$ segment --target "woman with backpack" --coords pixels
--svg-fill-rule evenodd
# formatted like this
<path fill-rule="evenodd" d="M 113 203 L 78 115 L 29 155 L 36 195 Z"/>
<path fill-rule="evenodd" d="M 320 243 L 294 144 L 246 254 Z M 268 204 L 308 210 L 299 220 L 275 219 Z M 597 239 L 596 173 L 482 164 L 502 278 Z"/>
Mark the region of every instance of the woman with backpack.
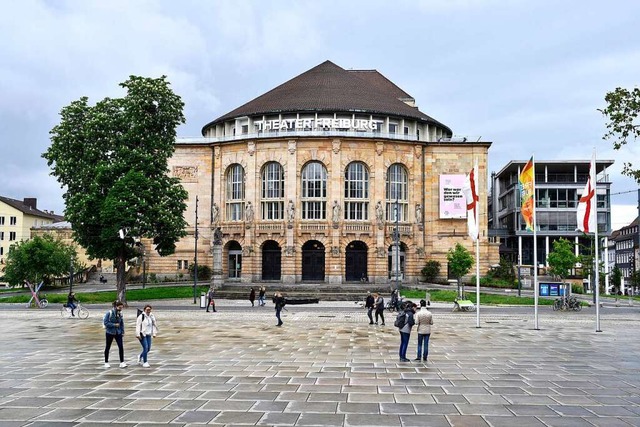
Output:
<path fill-rule="evenodd" d="M 412 326 L 415 324 L 414 316 L 415 308 L 413 302 L 407 301 L 404 306 L 404 310 L 398 314 L 394 324 L 399 330 L 401 339 L 399 351 L 400 362 L 409 362 L 410 360 L 406 356 Z"/>
<path fill-rule="evenodd" d="M 128 366 L 124 361 L 124 350 L 123 345 L 124 325 L 122 311 L 124 305 L 120 300 L 113 302 L 113 308 L 106 313 L 103 318 L 103 325 L 105 328 L 106 340 L 106 344 L 104 352 L 104 368 L 110 368 L 110 364 L 108 363 L 110 350 L 113 340 L 116 341 L 119 351 L 120 368 L 124 368 Z"/>
<path fill-rule="evenodd" d="M 276 326 L 282 326 L 283 323 L 281 319 L 281 311 L 284 307 L 286 303 L 285 299 L 280 292 L 276 292 L 273 298 L 273 302 L 275 306 L 276 313 L 276 317 L 278 322 Z"/>
<path fill-rule="evenodd" d="M 138 364 L 146 368 L 150 367 L 147 358 L 151 348 L 152 338 L 156 336 L 158 331 L 155 316 L 151 313 L 152 309 L 151 305 L 147 304 L 138 316 L 136 320 L 136 335 L 142 346 L 142 352 L 138 357 Z"/>

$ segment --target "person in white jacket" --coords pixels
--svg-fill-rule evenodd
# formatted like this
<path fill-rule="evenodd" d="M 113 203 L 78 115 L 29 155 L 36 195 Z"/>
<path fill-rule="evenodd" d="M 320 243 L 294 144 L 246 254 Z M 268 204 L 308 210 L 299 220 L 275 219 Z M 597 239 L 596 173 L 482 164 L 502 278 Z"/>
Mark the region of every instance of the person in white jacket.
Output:
<path fill-rule="evenodd" d="M 433 325 L 433 320 L 432 313 L 427 308 L 427 304 L 425 300 L 420 300 L 420 309 L 416 315 L 416 322 L 418 337 L 417 354 L 416 361 L 422 360 L 427 363 L 429 342 L 431 331 L 431 325 Z"/>
<path fill-rule="evenodd" d="M 146 304 L 142 313 L 137 317 L 136 324 L 136 335 L 140 342 L 142 347 L 142 352 L 138 358 L 138 364 L 140 364 L 146 368 L 150 367 L 147 357 L 151 348 L 152 338 L 156 336 L 158 331 L 155 316 L 151 313 L 152 309 L 151 305 Z"/>

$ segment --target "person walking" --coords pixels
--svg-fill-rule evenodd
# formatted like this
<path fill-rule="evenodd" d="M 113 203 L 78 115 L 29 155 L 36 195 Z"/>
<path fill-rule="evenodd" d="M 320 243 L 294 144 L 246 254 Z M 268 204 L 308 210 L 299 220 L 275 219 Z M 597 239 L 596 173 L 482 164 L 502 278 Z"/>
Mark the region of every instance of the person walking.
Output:
<path fill-rule="evenodd" d="M 252 287 L 250 291 L 249 299 L 251 303 L 252 307 L 256 306 L 255 305 L 254 303 L 256 295 L 255 289 Z"/>
<path fill-rule="evenodd" d="M 417 353 L 416 362 L 421 360 L 427 363 L 428 353 L 428 348 L 431 331 L 431 326 L 433 323 L 432 313 L 427 308 L 427 304 L 425 300 L 420 300 L 420 309 L 416 315 L 416 328 L 418 335 Z"/>
<path fill-rule="evenodd" d="M 284 298 L 280 292 L 276 292 L 274 295 L 273 302 L 275 306 L 276 313 L 276 317 L 278 321 L 277 325 L 275 326 L 282 326 L 283 323 L 281 319 L 281 311 L 284 307 L 286 303 Z"/>
<path fill-rule="evenodd" d="M 367 292 L 367 296 L 365 302 L 365 308 L 367 308 L 367 314 L 370 321 L 369 324 L 372 325 L 374 324 L 373 319 L 373 309 L 374 311 L 375 300 L 373 296 L 370 292 Z"/>
<path fill-rule="evenodd" d="M 146 368 L 150 367 L 148 360 L 148 354 L 151 348 L 152 341 L 152 337 L 155 338 L 157 334 L 158 330 L 155 317 L 152 311 L 152 305 L 146 304 L 142 313 L 136 318 L 136 335 L 142 347 L 142 351 L 138 358 L 138 364 Z"/>
<path fill-rule="evenodd" d="M 206 312 L 209 312 L 209 308 L 211 305 L 212 309 L 212 312 L 216 312 L 214 297 L 214 288 L 210 287 L 208 292 L 207 295 L 207 299 L 206 306 L 207 304 Z"/>
<path fill-rule="evenodd" d="M 375 323 L 377 326 L 378 322 L 378 318 L 380 317 L 382 322 L 381 323 L 382 327 L 383 326 L 385 325 L 384 314 L 384 298 L 380 295 L 377 293 L 374 294 L 375 302 Z"/>
<path fill-rule="evenodd" d="M 263 286 L 260 287 L 258 300 L 259 302 L 259 306 L 265 306 L 265 300 L 266 288 Z"/>
<path fill-rule="evenodd" d="M 401 362 L 408 362 L 410 361 L 406 356 L 412 326 L 415 324 L 414 314 L 415 310 L 413 302 L 407 301 L 404 305 L 403 311 L 399 313 L 396 319 L 395 325 L 399 330 L 401 341 L 400 339 L 399 357 Z"/>
<path fill-rule="evenodd" d="M 123 336 L 125 332 L 122 311 L 124 305 L 120 300 L 113 302 L 113 308 L 106 313 L 103 318 L 103 324 L 105 328 L 106 342 L 104 353 L 104 368 L 110 368 L 109 359 L 110 350 L 113 340 L 115 340 L 117 344 L 119 352 L 120 368 L 124 368 L 128 366 L 124 361 L 124 357 Z"/>

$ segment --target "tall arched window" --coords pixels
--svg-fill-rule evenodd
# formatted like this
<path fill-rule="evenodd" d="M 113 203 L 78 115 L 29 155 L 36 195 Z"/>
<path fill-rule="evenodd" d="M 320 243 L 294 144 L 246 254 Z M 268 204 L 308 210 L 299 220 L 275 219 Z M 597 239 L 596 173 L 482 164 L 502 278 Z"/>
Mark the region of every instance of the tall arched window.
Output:
<path fill-rule="evenodd" d="M 311 162 L 304 166 L 301 179 L 302 211 L 302 220 L 322 220 L 326 219 L 327 174 L 326 168 L 319 162 Z"/>
<path fill-rule="evenodd" d="M 226 203 L 226 218 L 230 221 L 243 221 L 244 199 L 245 188 L 244 181 L 244 168 L 239 164 L 234 164 L 229 167 L 226 178 L 227 180 Z"/>
<path fill-rule="evenodd" d="M 262 220 L 280 220 L 284 219 L 284 172 L 282 167 L 279 163 L 273 162 L 269 162 L 262 168 L 262 191 L 261 196 L 262 210 Z"/>
<path fill-rule="evenodd" d="M 345 204 L 344 215 L 345 220 L 368 220 L 369 190 L 369 173 L 364 163 L 358 162 L 348 164 L 345 175 Z"/>
<path fill-rule="evenodd" d="M 406 168 L 402 165 L 397 163 L 392 165 L 387 169 L 386 192 L 386 220 L 392 222 L 396 222 L 396 211 L 399 223 L 408 221 L 408 174 Z"/>

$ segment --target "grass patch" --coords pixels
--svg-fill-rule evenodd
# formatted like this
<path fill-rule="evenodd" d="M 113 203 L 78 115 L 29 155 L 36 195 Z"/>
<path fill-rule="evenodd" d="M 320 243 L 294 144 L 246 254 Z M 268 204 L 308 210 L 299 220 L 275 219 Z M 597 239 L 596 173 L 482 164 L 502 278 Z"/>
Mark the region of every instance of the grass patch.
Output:
<path fill-rule="evenodd" d="M 482 304 L 487 304 L 528 305 L 534 305 L 534 298 L 530 297 L 521 297 L 506 295 L 501 295 L 481 293 L 480 298 Z M 439 302 L 453 302 L 457 295 L 456 290 L 429 290 L 431 300 Z M 421 299 L 425 298 L 425 291 L 421 290 L 402 290 L 401 295 L 406 298 L 411 300 L 417 303 Z M 549 299 L 539 298 L 538 305 L 553 305 L 553 300 Z M 467 292 L 467 298 L 476 304 L 476 293 Z"/>
<path fill-rule="evenodd" d="M 176 299 L 193 298 L 193 287 L 181 286 L 183 287 L 149 287 L 145 289 L 137 289 L 127 290 L 127 302 L 168 299 Z M 107 303 L 111 303 L 116 300 L 116 291 L 107 291 L 106 292 L 80 293 L 76 293 L 76 297 L 82 304 Z M 30 292 L 29 294 L 0 298 L 0 303 L 27 303 L 31 297 Z M 45 294 L 49 304 L 61 303 L 67 303 L 67 293 L 55 294 Z M 196 297 L 199 298 L 201 293 L 205 293 L 209 290 L 209 285 L 197 287 Z"/>

